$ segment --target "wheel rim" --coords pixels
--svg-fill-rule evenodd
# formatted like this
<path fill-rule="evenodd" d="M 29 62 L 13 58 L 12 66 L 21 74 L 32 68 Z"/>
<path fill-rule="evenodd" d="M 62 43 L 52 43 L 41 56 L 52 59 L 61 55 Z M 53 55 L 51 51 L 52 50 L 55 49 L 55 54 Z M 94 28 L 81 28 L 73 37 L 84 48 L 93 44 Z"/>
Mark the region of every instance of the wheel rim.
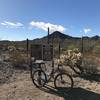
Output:
<path fill-rule="evenodd" d="M 54 84 L 57 89 L 66 89 L 68 91 L 72 89 L 73 87 L 73 81 L 71 77 L 72 76 L 67 75 L 69 74 L 63 73 L 58 75 L 57 75 L 54 81 Z"/>

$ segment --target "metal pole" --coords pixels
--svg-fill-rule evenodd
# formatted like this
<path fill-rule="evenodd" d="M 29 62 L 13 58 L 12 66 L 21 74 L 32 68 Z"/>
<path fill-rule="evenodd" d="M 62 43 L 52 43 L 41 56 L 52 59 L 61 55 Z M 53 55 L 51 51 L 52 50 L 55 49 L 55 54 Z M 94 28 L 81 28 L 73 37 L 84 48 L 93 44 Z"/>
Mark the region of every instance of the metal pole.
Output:
<path fill-rule="evenodd" d="M 61 54 L 60 47 L 60 41 L 59 44 L 59 60 L 60 58 L 60 52 Z"/>
<path fill-rule="evenodd" d="M 84 43 L 84 40 L 83 42 L 84 37 L 82 35 L 81 41 L 82 45 L 81 49 L 82 57 L 82 61 L 84 64 L 84 45 L 83 47 Z"/>
<path fill-rule="evenodd" d="M 27 48 L 27 56 L 28 58 L 29 46 L 29 41 L 27 37 L 26 43 L 27 41 L 26 46 L 27 44 L 26 50 Z"/>
<path fill-rule="evenodd" d="M 83 53 L 83 37 L 82 35 L 81 42 L 82 43 L 81 46 L 82 44 L 81 51 L 82 55 Z"/>
<path fill-rule="evenodd" d="M 48 28 L 48 45 L 49 43 L 49 26 Z"/>

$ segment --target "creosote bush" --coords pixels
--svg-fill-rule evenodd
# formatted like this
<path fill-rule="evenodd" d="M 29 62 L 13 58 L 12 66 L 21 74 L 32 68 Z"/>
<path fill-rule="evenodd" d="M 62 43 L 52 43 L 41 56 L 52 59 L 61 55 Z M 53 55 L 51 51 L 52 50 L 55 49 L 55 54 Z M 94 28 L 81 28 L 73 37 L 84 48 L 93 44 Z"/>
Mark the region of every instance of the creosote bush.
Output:
<path fill-rule="evenodd" d="M 17 51 L 14 51 L 10 53 L 10 59 L 14 67 L 21 68 L 25 68 L 23 66 L 26 64 L 27 60 L 25 56 L 24 57 L 22 53 L 21 55 L 21 53 Z"/>
<path fill-rule="evenodd" d="M 85 72 L 85 74 L 89 74 L 93 75 L 98 73 L 98 66 L 93 60 L 93 59 L 88 58 L 90 59 L 86 58 L 83 63 L 83 67 Z"/>

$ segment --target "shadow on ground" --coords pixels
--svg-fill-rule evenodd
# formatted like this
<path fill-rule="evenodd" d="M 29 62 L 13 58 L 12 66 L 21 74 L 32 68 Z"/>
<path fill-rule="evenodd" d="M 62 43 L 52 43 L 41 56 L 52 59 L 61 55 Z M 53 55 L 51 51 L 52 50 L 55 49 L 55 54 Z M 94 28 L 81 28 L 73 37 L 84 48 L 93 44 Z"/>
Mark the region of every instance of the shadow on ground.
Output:
<path fill-rule="evenodd" d="M 100 82 L 100 74 L 85 74 L 78 76 L 82 78 L 84 78 L 82 79 L 93 81 Z"/>
<path fill-rule="evenodd" d="M 100 100 L 100 94 L 95 93 L 84 89 L 82 88 L 74 88 L 69 92 L 65 92 L 68 90 L 64 88 L 65 89 L 62 88 L 56 89 L 50 86 L 46 86 L 43 88 L 41 88 L 41 90 L 51 94 L 56 95 L 60 97 L 63 97 L 64 99 L 65 100 Z"/>

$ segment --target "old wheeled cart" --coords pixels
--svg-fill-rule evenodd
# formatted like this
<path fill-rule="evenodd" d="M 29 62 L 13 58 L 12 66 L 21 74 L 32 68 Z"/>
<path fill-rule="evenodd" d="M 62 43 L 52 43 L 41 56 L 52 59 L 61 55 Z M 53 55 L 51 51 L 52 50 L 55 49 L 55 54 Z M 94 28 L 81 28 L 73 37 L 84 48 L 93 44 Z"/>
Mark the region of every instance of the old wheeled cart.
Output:
<path fill-rule="evenodd" d="M 57 89 L 58 88 L 67 88 L 68 91 L 72 89 L 73 87 L 73 80 L 71 76 L 64 70 L 62 70 L 64 69 L 60 67 L 55 65 L 54 63 L 53 52 L 53 45 L 49 44 L 44 45 L 38 44 L 32 44 L 31 47 L 31 65 L 30 63 L 31 67 L 31 76 L 33 84 L 38 88 L 42 88 L 43 87 L 52 81 L 54 83 L 50 85 L 55 85 L 53 86 Z"/>

